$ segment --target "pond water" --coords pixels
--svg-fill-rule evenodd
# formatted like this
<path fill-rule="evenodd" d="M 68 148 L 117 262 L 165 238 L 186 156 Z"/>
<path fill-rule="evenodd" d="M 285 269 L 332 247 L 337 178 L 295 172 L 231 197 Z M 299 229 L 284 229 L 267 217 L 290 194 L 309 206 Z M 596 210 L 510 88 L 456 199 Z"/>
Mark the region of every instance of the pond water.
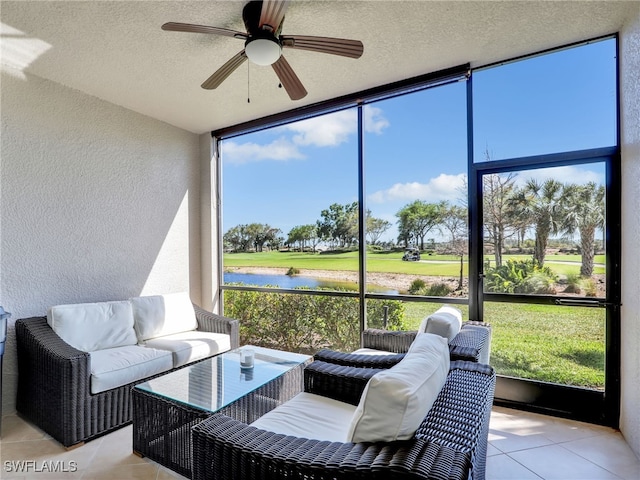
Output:
<path fill-rule="evenodd" d="M 234 283 L 241 283 L 246 285 L 259 286 L 268 286 L 286 289 L 300 287 L 342 289 L 353 291 L 358 291 L 358 284 L 354 282 L 340 281 L 327 281 L 312 277 L 302 276 L 294 276 L 271 274 L 258 274 L 225 272 L 223 276 L 223 280 L 225 284 Z M 380 286 L 368 285 L 368 291 L 378 293 L 393 295 L 400 292 Z"/>

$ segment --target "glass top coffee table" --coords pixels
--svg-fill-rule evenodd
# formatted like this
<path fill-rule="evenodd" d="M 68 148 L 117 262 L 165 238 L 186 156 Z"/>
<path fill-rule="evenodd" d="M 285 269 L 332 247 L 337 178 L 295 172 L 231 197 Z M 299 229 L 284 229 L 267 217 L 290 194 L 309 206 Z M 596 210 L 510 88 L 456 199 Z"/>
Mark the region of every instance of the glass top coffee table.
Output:
<path fill-rule="evenodd" d="M 133 449 L 136 454 L 149 458 L 187 477 L 191 477 L 191 427 L 214 413 L 219 412 L 246 423 L 251 423 L 269 411 L 290 399 L 303 390 L 303 367 L 312 361 L 311 356 L 253 346 L 244 346 L 158 377 L 135 386 L 133 390 Z M 253 351 L 253 368 L 241 368 L 241 357 L 249 351 Z"/>

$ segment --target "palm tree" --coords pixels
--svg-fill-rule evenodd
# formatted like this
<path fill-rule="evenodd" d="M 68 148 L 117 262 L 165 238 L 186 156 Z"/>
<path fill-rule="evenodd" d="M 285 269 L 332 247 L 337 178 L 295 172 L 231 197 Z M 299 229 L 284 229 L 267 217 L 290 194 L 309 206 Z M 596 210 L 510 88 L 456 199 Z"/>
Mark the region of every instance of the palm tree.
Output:
<path fill-rule="evenodd" d="M 533 225 L 535 230 L 535 238 L 534 259 L 540 267 L 544 265 L 545 257 L 549 236 L 558 233 L 563 218 L 561 201 L 563 190 L 563 184 L 553 179 L 548 179 L 541 183 L 533 179 L 531 179 L 512 196 L 509 202 L 509 210 L 513 216 L 516 212 L 520 218 L 520 222 L 524 224 L 528 223 Z"/>
<path fill-rule="evenodd" d="M 565 187 L 563 194 L 564 211 L 565 211 L 562 228 L 567 234 L 573 234 L 578 231 L 580 239 L 582 261 L 580 271 L 580 276 L 590 277 L 593 273 L 595 251 L 594 246 L 596 229 L 603 228 L 605 219 L 605 190 L 603 185 L 597 185 L 594 181 L 583 185 L 569 185 Z"/>

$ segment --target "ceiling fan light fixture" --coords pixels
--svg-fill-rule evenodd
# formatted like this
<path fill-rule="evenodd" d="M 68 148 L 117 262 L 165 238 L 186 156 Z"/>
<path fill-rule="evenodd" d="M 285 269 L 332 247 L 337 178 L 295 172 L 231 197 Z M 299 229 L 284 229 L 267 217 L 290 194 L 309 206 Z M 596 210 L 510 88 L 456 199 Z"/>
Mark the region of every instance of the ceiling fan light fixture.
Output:
<path fill-rule="evenodd" d="M 245 52 L 250 61 L 258 65 L 265 66 L 271 65 L 277 61 L 281 56 L 282 50 L 280 43 L 274 38 L 255 38 L 247 41 L 245 48 Z"/>

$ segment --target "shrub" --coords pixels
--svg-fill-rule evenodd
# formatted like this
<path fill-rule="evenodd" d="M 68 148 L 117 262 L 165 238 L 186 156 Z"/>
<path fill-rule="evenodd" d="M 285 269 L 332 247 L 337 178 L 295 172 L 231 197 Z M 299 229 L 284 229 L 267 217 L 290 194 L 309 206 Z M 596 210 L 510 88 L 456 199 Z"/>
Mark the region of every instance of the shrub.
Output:
<path fill-rule="evenodd" d="M 564 290 L 564 293 L 570 293 L 581 294 L 581 287 L 582 279 L 578 273 L 568 273 L 567 276 L 566 283 L 567 285 Z"/>
<path fill-rule="evenodd" d="M 409 293 L 413 295 L 418 295 L 426 286 L 426 285 L 425 281 L 419 278 L 414 280 L 413 280 L 408 290 Z"/>
<path fill-rule="evenodd" d="M 434 283 L 425 289 L 424 295 L 429 296 L 440 296 L 444 297 L 450 294 L 452 290 L 447 284 L 443 283 Z"/>
<path fill-rule="evenodd" d="M 583 278 L 582 281 L 582 285 L 585 291 L 585 296 L 592 297 L 598 296 L 597 295 L 597 286 L 595 281 L 591 278 Z"/>
<path fill-rule="evenodd" d="M 452 290 L 447 284 L 443 283 L 435 283 L 430 285 L 426 284 L 424 280 L 420 279 L 415 279 L 411 284 L 409 288 L 408 292 L 413 295 L 430 296 L 446 296 L 450 294 Z"/>
<path fill-rule="evenodd" d="M 313 353 L 322 348 L 330 348 L 343 351 L 351 351 L 360 347 L 359 316 L 359 302 L 357 298 L 316 295 L 303 295 L 233 290 L 227 290 L 224 294 L 224 314 L 240 321 L 240 344 L 251 344 L 284 350 L 308 353 Z M 370 299 L 367 303 L 367 316 L 369 325 L 373 328 L 382 328 L 384 313 L 384 306 L 388 306 L 388 328 L 395 330 L 405 329 L 404 318 L 404 305 L 401 301 L 391 300 L 379 301 Z"/>
<path fill-rule="evenodd" d="M 499 293 L 550 293 L 553 289 L 553 284 L 557 281 L 557 277 L 553 271 L 548 267 L 540 267 L 538 263 L 532 259 L 527 260 L 507 260 L 507 262 L 499 267 L 487 267 L 485 271 L 485 279 L 484 286 L 487 291 Z"/>

